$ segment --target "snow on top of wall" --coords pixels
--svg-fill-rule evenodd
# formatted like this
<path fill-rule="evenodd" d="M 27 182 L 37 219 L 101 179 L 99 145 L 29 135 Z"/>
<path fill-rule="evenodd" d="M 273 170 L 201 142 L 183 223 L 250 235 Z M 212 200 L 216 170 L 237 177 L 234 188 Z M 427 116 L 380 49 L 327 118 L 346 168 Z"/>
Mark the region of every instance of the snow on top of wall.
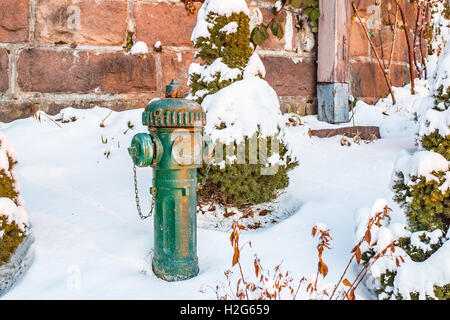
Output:
<path fill-rule="evenodd" d="M 441 154 L 431 151 L 419 151 L 411 155 L 408 151 L 403 150 L 398 157 L 395 166 L 394 173 L 399 172 L 403 173 L 406 185 L 411 185 L 416 184 L 411 179 L 411 177 L 425 177 L 426 181 L 435 181 L 439 182 L 438 178 L 432 174 L 433 171 L 440 172 L 445 172 L 449 170 L 449 163 Z M 391 184 L 391 186 L 396 178 L 394 174 Z"/>
<path fill-rule="evenodd" d="M 207 7 L 207 12 L 214 12 L 221 15 L 225 15 L 228 17 L 234 13 L 238 13 L 242 12 L 249 15 L 250 13 L 249 9 L 245 0 L 206 0 L 203 5 Z"/>
<path fill-rule="evenodd" d="M 444 111 L 439 111 L 432 109 L 427 110 L 424 119 L 421 124 L 419 132 L 419 136 L 422 137 L 430 134 L 437 130 L 442 137 L 446 137 L 450 135 L 450 108 Z"/>
<path fill-rule="evenodd" d="M 238 143 L 244 140 L 245 137 L 251 137 L 259 130 L 261 137 L 268 137 L 278 134 L 278 126 L 283 119 L 281 114 L 279 101 L 276 92 L 266 81 L 254 76 L 236 82 L 214 94 L 207 96 L 201 105 L 207 113 L 207 124 L 205 129 L 214 141 L 219 141 L 226 144 L 236 141 Z M 215 128 L 225 122 L 226 128 L 219 130 Z"/>
<path fill-rule="evenodd" d="M 207 22 L 206 19 L 209 13 L 212 12 L 216 13 L 220 15 L 224 15 L 228 17 L 234 13 L 238 13 L 243 12 L 248 15 L 250 15 L 250 11 L 247 5 L 245 0 L 205 0 L 202 6 L 199 10 L 197 18 L 197 23 L 194 29 L 191 37 L 191 41 L 195 43 L 198 38 L 203 37 L 209 37 L 210 33 L 208 29 L 212 27 L 212 24 Z"/>
<path fill-rule="evenodd" d="M 23 206 L 17 206 L 11 199 L 7 198 L 0 198 L 0 216 L 7 216 L 7 224 L 14 222 L 18 225 L 19 229 L 25 233 L 28 227 L 28 217 L 25 210 Z"/>
<path fill-rule="evenodd" d="M 134 55 L 141 54 L 147 54 L 149 51 L 148 47 L 146 43 L 142 41 L 137 41 L 133 46 L 130 51 L 130 54 Z"/>

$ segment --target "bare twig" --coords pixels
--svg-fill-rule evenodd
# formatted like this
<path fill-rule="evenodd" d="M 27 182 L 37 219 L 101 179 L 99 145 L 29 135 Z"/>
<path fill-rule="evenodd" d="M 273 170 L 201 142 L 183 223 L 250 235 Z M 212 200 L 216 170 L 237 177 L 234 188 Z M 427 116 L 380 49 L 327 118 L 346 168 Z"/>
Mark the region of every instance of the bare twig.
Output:
<path fill-rule="evenodd" d="M 421 71 L 417 63 L 416 51 L 414 49 L 416 48 L 417 44 L 417 39 L 419 28 L 420 23 L 419 22 L 422 15 L 422 12 L 424 8 L 423 3 L 422 1 L 419 1 L 419 5 L 417 11 L 416 19 L 415 24 L 414 34 L 413 45 L 413 56 L 414 64 L 416 69 L 419 74 L 419 78 L 421 78 Z"/>
<path fill-rule="evenodd" d="M 354 1 L 352 1 L 352 6 L 355 13 L 362 27 L 371 47 L 375 55 L 377 61 L 381 69 L 390 93 L 392 98 L 393 103 L 395 106 L 396 102 L 396 101 L 394 93 L 392 87 L 391 80 L 389 76 L 388 71 L 384 66 L 384 63 L 382 63 L 377 51 L 363 22 L 361 18 L 358 13 L 357 9 L 355 6 Z"/>
<path fill-rule="evenodd" d="M 102 127 L 104 127 L 104 123 L 108 117 L 112 114 L 113 111 L 111 110 L 107 116 L 103 119 L 100 125 Z"/>
<path fill-rule="evenodd" d="M 387 68 L 389 72 L 392 62 L 395 45 L 396 39 L 396 32 L 398 20 L 398 6 L 396 6 L 395 19 L 393 27 L 393 37 L 389 60 Z"/>
<path fill-rule="evenodd" d="M 426 81 L 427 77 L 427 69 L 424 52 L 423 47 L 423 39 L 425 26 L 427 13 L 429 9 L 429 0 L 426 0 L 425 9 L 423 10 L 422 21 L 420 32 L 420 40 L 419 38 L 420 44 L 419 42 L 421 56 L 422 60 L 422 64 L 424 73 L 424 77 Z"/>
<path fill-rule="evenodd" d="M 62 128 L 61 125 L 58 124 L 55 120 L 50 117 L 45 113 L 40 111 L 38 111 L 37 113 L 36 111 L 36 116 L 34 116 L 38 119 L 40 119 L 40 115 L 43 115 L 50 120 L 56 125 L 60 128 Z"/>
<path fill-rule="evenodd" d="M 414 66 L 412 50 L 413 52 L 413 50 L 409 33 L 409 26 L 408 28 L 405 12 L 398 0 L 395 0 L 396 3 L 400 11 L 403 24 L 406 38 L 408 47 L 409 59 L 410 68 L 411 88 L 411 94 L 415 94 L 414 73 L 414 69 L 413 64 Z"/>

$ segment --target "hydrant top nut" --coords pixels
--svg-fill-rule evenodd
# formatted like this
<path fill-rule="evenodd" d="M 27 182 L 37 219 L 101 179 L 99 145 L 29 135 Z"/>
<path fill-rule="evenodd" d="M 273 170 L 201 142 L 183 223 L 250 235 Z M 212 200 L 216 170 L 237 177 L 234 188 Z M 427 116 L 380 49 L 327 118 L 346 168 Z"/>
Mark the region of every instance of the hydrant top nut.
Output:
<path fill-rule="evenodd" d="M 198 128 L 206 125 L 206 114 L 200 104 L 188 99 L 183 99 L 182 88 L 174 79 L 166 88 L 166 99 L 157 100 L 150 103 L 145 109 L 142 115 L 142 121 L 143 125 L 151 127 L 165 127 L 188 128 Z"/>

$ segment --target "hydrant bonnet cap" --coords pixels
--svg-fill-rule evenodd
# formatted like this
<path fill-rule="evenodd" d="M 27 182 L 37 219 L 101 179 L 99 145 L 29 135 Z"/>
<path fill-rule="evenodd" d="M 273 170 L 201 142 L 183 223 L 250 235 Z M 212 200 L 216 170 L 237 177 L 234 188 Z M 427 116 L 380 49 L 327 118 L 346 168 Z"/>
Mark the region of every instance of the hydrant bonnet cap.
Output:
<path fill-rule="evenodd" d="M 167 98 L 165 99 L 157 100 L 150 103 L 145 109 L 142 115 L 142 119 L 143 125 L 151 127 L 171 127 L 186 128 L 201 127 L 206 125 L 206 114 L 203 110 L 202 106 L 195 101 L 181 98 Z M 170 87 L 177 88 L 179 85 L 174 81 L 166 88 L 171 91 Z"/>

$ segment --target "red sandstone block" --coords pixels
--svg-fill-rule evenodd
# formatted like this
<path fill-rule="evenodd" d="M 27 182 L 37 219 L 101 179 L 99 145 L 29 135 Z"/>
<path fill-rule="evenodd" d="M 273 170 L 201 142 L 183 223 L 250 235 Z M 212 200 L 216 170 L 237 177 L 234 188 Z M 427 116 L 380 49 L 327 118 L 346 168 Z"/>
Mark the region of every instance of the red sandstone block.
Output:
<path fill-rule="evenodd" d="M 317 66 L 314 60 L 310 59 L 305 59 L 296 63 L 289 58 L 279 57 L 262 57 L 262 62 L 264 63 L 266 70 L 266 79 L 270 85 L 274 88 L 278 95 L 283 96 L 297 96 L 302 95 L 315 96 L 316 94 Z"/>
<path fill-rule="evenodd" d="M 51 115 L 56 115 L 63 109 L 69 107 L 81 109 L 86 109 L 98 106 L 113 109 L 111 110 L 119 111 L 128 110 L 134 108 L 141 108 L 145 107 L 150 99 L 156 97 L 156 94 L 131 94 L 116 96 L 112 96 L 111 99 L 105 100 L 94 97 L 90 99 L 86 97 L 81 99 L 58 101 L 38 99 L 16 100 L 0 100 L 0 122 L 9 122 L 21 118 L 29 117 L 38 110 L 41 110 Z"/>
<path fill-rule="evenodd" d="M 145 41 L 150 48 L 156 42 L 160 40 L 163 46 L 193 46 L 190 40 L 192 32 L 196 24 L 197 14 L 189 15 L 185 9 L 184 4 L 180 2 L 175 4 L 148 2 L 136 2 L 134 5 L 134 14 L 136 25 L 136 41 Z M 196 14 L 202 4 L 196 3 Z"/>
<path fill-rule="evenodd" d="M 393 40 L 393 33 L 389 27 L 385 27 L 381 32 L 374 32 L 371 37 L 373 43 L 376 48 L 379 57 L 387 62 L 389 59 L 391 53 Z M 404 62 L 409 62 L 409 54 L 408 47 L 404 30 L 397 28 L 395 41 L 392 58 L 393 61 Z M 370 56 L 375 59 L 375 55 L 371 47 L 370 50 Z M 411 44 L 413 41 L 413 36 L 411 32 L 410 34 Z"/>
<path fill-rule="evenodd" d="M 341 135 L 352 138 L 357 135 L 363 140 L 370 140 L 374 137 L 381 138 L 379 127 L 373 126 L 353 126 L 351 127 L 346 127 L 334 129 L 327 129 L 311 130 L 311 135 L 321 138 L 327 138 L 332 137 L 337 135 Z"/>
<path fill-rule="evenodd" d="M 396 30 L 397 33 L 393 56 L 393 61 L 398 61 L 409 62 L 409 54 L 408 47 L 406 39 L 405 31 L 403 30 Z M 411 32 L 410 31 L 410 35 L 411 45 L 413 42 L 413 36 Z"/>
<path fill-rule="evenodd" d="M 359 21 L 355 20 L 351 23 L 350 38 L 350 51 L 349 53 L 350 57 L 365 56 L 369 56 L 369 43 L 366 36 L 364 31 Z"/>
<path fill-rule="evenodd" d="M 410 27 L 413 31 L 415 27 L 415 22 L 417 15 L 418 5 L 417 7 L 417 2 L 411 3 L 410 1 L 406 0 L 404 0 L 404 4 L 406 18 L 409 29 Z"/>
<path fill-rule="evenodd" d="M 383 1 L 380 8 L 381 8 L 380 15 L 381 13 L 382 23 L 384 25 L 390 21 L 393 23 L 395 16 L 396 4 L 394 0 L 389 0 L 387 1 Z M 406 17 L 407 23 L 409 27 L 414 27 L 417 10 L 417 5 L 408 0 L 398 0 L 399 4 L 403 7 Z M 369 7 L 376 4 L 377 0 L 354 0 L 355 6 L 357 9 L 360 16 L 367 19 L 374 16 L 374 11 L 370 11 L 370 15 L 367 11 Z M 401 21 L 401 16 L 399 11 L 398 16 L 398 21 Z M 353 8 L 351 13 L 354 14 Z"/>
<path fill-rule="evenodd" d="M 382 74 L 379 67 L 376 63 L 357 62 L 351 64 L 350 70 L 351 78 L 351 94 L 356 97 L 378 97 L 380 98 L 386 96 L 388 91 Z"/>
<path fill-rule="evenodd" d="M 10 122 L 16 119 L 21 118 L 29 117 L 33 114 L 32 111 L 38 109 L 34 104 L 27 101 L 9 100 L 0 100 L 0 122 Z"/>
<path fill-rule="evenodd" d="M 39 0 L 37 4 L 36 13 L 36 38 L 39 42 L 46 43 L 55 43 L 59 42 L 83 44 L 104 45 L 120 45 L 124 43 L 126 35 L 127 25 L 127 4 L 126 0 L 81 0 L 77 1 L 73 0 Z"/>
<path fill-rule="evenodd" d="M 9 72 L 8 74 L 9 66 L 9 62 L 8 55 L 6 49 L 0 49 L 0 92 L 5 92 L 8 90 L 9 86 Z"/>
<path fill-rule="evenodd" d="M 10 43 L 24 42 L 28 40 L 29 32 L 29 24 L 30 0 L 0 0 L 0 42 L 12 42 Z"/>
<path fill-rule="evenodd" d="M 163 88 L 170 83 L 171 79 L 176 79 L 185 89 L 185 91 L 188 91 L 187 80 L 188 82 L 188 73 L 189 67 L 193 61 L 198 62 L 199 59 L 194 59 L 194 51 L 188 51 L 186 52 L 165 52 L 161 55 L 162 75 L 162 84 Z"/>
<path fill-rule="evenodd" d="M 388 96 L 388 89 L 381 69 L 377 62 L 356 62 L 351 64 L 350 73 L 351 71 L 351 94 L 355 97 L 380 98 Z M 389 73 L 393 86 L 402 86 L 409 82 L 409 68 L 406 66 L 396 65 L 392 65 Z"/>
<path fill-rule="evenodd" d="M 32 92 L 43 92 L 50 93 L 54 92 L 75 93 L 87 93 L 91 92 L 106 93 L 152 92 L 157 91 L 155 59 L 152 55 L 141 57 L 129 55 L 122 53 L 109 53 L 97 54 L 87 51 L 56 51 L 35 49 L 23 50 L 18 60 L 18 82 L 22 90 Z"/>

